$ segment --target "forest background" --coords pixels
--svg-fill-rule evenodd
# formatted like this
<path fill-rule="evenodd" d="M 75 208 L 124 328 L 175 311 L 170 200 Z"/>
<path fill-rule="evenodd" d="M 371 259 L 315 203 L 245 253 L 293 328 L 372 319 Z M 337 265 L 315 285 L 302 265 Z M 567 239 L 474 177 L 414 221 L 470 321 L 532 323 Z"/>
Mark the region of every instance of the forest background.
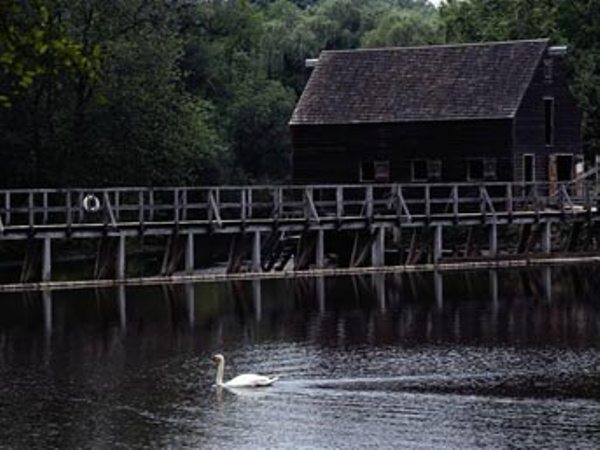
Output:
<path fill-rule="evenodd" d="M 588 157 L 600 151 L 600 0 L 445 0 L 437 7 L 424 0 L 0 0 L 0 188 L 33 187 L 232 184 L 289 181 L 291 146 L 287 122 L 308 77 L 304 59 L 318 57 L 320 50 L 486 41 L 545 37 L 570 48 L 565 63 L 570 86 L 583 112 L 584 147 Z"/>

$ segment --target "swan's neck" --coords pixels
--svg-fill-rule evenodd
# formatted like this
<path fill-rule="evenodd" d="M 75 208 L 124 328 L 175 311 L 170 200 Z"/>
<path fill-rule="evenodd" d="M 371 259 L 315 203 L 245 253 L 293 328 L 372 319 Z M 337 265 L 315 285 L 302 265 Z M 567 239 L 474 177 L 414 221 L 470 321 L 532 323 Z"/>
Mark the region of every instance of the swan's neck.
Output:
<path fill-rule="evenodd" d="M 221 386 L 223 385 L 224 367 L 224 360 L 220 360 L 218 364 L 217 371 L 216 380 L 216 384 L 217 386 Z"/>

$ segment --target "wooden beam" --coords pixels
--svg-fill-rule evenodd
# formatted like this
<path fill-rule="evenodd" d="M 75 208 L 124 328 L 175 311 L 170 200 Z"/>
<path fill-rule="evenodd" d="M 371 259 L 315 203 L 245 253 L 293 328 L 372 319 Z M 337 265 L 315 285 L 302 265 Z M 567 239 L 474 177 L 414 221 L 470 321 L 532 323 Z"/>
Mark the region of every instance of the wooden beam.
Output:
<path fill-rule="evenodd" d="M 261 272 L 261 235 L 260 231 L 256 231 L 253 233 L 252 256 L 252 264 L 251 268 L 252 272 Z"/>
<path fill-rule="evenodd" d="M 436 225 L 434 228 L 433 256 L 433 260 L 435 264 L 439 263 L 442 257 L 443 253 L 443 229 L 442 225 Z"/>
<path fill-rule="evenodd" d="M 126 279 L 126 237 L 124 234 L 120 234 L 117 239 L 117 247 L 116 256 L 115 273 L 116 279 L 121 280 Z"/>
<path fill-rule="evenodd" d="M 185 271 L 187 274 L 191 274 L 194 272 L 195 266 L 194 243 L 194 235 L 192 232 L 188 232 L 186 236 L 185 260 Z"/>
<path fill-rule="evenodd" d="M 317 232 L 316 249 L 315 254 L 316 252 L 315 258 L 316 268 L 325 268 L 325 233 L 323 229 L 318 229 Z"/>
<path fill-rule="evenodd" d="M 498 227 L 495 221 L 488 225 L 488 251 L 490 257 L 496 257 L 498 253 Z"/>
<path fill-rule="evenodd" d="M 209 214 L 209 221 L 213 222 L 212 221 L 213 216 L 219 227 L 222 227 L 223 225 L 219 209 L 219 207 L 215 198 L 213 190 L 211 189 L 208 194 L 209 208 L 210 213 Z"/>
<path fill-rule="evenodd" d="M 107 191 L 104 191 L 103 195 L 105 207 L 105 210 L 107 214 L 110 221 L 111 226 L 116 229 L 117 227 L 117 223 L 115 215 L 113 209 L 111 205 L 110 199 Z"/>
<path fill-rule="evenodd" d="M 383 267 L 385 264 L 385 227 L 379 227 L 374 230 L 371 246 L 371 267 Z"/>

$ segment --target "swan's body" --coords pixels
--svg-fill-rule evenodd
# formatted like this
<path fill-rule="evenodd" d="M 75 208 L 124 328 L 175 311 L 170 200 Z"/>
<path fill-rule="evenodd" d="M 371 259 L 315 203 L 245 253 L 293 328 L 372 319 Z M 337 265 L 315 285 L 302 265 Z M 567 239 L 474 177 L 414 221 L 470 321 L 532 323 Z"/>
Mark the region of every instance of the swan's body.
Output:
<path fill-rule="evenodd" d="M 270 377 L 254 374 L 242 374 L 226 382 L 223 382 L 225 360 L 222 354 L 215 354 L 212 358 L 218 365 L 217 369 L 216 382 L 216 386 L 237 388 L 244 387 L 264 387 L 272 385 L 278 378 L 278 376 Z"/>

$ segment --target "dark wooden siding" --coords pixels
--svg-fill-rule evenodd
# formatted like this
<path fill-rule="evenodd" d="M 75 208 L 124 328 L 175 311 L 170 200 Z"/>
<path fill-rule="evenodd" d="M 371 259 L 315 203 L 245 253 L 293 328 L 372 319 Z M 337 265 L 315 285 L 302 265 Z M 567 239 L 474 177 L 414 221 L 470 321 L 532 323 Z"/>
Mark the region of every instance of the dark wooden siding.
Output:
<path fill-rule="evenodd" d="M 515 180 L 523 180 L 522 161 L 522 154 L 531 153 L 535 155 L 535 175 L 537 180 L 548 180 L 549 155 L 556 153 L 566 153 L 578 155 L 582 155 L 581 130 L 581 115 L 575 101 L 568 88 L 563 71 L 560 66 L 561 59 L 554 56 L 552 63 L 552 82 L 546 82 L 544 75 L 544 64 L 543 59 L 540 63 L 522 101 L 515 119 L 515 140 L 514 159 Z M 545 124 L 544 97 L 552 97 L 554 101 L 554 136 L 553 145 L 548 146 L 545 142 Z"/>
<path fill-rule="evenodd" d="M 442 181 L 465 181 L 467 176 L 467 159 L 473 157 L 493 158 L 497 160 L 497 180 L 512 180 L 512 120 L 475 120 L 463 121 L 375 124 L 323 125 L 292 125 L 291 129 L 294 152 L 293 159 L 294 181 L 298 183 L 321 182 L 327 183 L 358 182 L 360 162 L 366 160 L 390 160 L 390 181 L 401 182 L 411 181 L 411 161 L 415 159 L 440 159 L 442 163 Z"/>

